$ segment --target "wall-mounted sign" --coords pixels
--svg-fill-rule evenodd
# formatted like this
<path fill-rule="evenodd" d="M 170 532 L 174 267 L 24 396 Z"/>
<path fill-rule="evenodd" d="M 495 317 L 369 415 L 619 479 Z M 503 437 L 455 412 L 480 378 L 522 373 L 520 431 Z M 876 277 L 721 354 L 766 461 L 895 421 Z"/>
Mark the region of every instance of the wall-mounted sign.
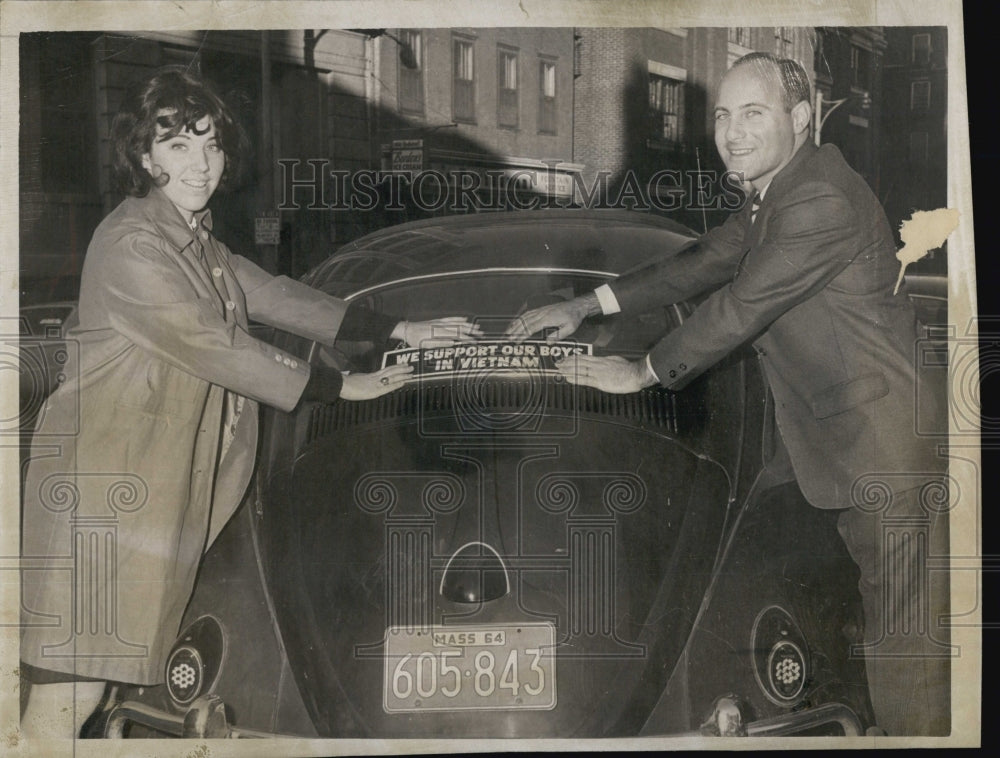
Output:
<path fill-rule="evenodd" d="M 277 210 L 270 210 L 258 212 L 255 218 L 255 244 L 260 245 L 278 245 L 280 242 L 280 216 Z"/>
<path fill-rule="evenodd" d="M 424 157 L 423 140 L 417 139 L 415 140 L 393 140 L 392 145 L 392 171 L 419 171 L 423 169 Z"/>

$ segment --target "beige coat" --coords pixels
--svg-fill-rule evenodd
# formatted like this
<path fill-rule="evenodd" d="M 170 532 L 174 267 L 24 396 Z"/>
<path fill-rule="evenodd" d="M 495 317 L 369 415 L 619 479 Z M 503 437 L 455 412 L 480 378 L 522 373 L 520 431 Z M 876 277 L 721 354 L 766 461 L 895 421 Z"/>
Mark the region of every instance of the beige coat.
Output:
<path fill-rule="evenodd" d="M 346 304 L 285 277 L 273 277 L 213 239 L 209 214 L 199 214 L 197 230 L 191 230 L 163 193 L 154 189 L 146 198 L 128 198 L 99 225 L 87 253 L 81 285 L 79 320 L 68 336 L 67 378 L 48 400 L 36 427 L 23 497 L 22 660 L 38 667 L 97 679 L 148 684 L 162 682 L 165 662 L 190 596 L 201 555 L 236 508 L 249 480 L 256 451 L 257 401 L 290 411 L 296 404 L 309 376 L 308 362 L 249 336 L 247 317 L 326 343 L 334 342 Z M 221 456 L 224 419 L 232 421 L 238 395 L 244 398 L 233 441 Z"/>

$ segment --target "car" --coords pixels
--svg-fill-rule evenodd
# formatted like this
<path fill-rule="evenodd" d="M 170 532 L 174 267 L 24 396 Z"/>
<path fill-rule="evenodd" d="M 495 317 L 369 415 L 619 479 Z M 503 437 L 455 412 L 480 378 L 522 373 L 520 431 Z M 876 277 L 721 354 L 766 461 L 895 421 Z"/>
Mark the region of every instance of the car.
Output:
<path fill-rule="evenodd" d="M 571 338 L 548 341 L 543 334 L 518 345 L 502 339 L 508 321 L 527 308 L 580 294 L 656 256 L 681 255 L 695 243 L 691 231 L 659 216 L 632 212 L 563 209 L 489 213 L 429 219 L 384 229 L 347 244 L 304 278 L 310 286 L 409 321 L 460 314 L 480 323 L 483 340 L 451 348 L 341 340 L 334 348 L 278 332 L 275 344 L 313 364 L 363 372 L 401 361 L 416 367 L 405 388 L 368 402 L 304 403 L 292 413 L 264 409 L 256 476 L 240 508 L 205 555 L 194 592 L 159 686 L 109 685 L 105 707 L 88 727 L 91 737 L 581 738 L 686 735 L 858 735 L 874 724 L 861 655 L 851 655 L 864 630 L 857 571 L 836 531 L 836 514 L 808 506 L 794 483 L 770 483 L 764 465 L 776 441 L 771 401 L 754 351 L 742 348 L 676 393 L 657 386 L 629 395 L 610 395 L 562 381 L 552 362 L 571 352 L 637 357 L 691 315 L 697 302 L 587 320 Z M 934 315 L 945 292 L 928 284 L 921 290 Z"/>

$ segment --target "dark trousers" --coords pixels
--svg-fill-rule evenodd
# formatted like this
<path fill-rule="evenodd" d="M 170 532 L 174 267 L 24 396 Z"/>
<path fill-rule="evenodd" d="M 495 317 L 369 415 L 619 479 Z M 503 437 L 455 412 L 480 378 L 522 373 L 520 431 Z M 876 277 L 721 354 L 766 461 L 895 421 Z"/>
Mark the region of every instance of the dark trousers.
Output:
<path fill-rule="evenodd" d="M 861 571 L 859 586 L 863 602 L 865 622 L 864 644 L 852 651 L 865 657 L 868 682 L 877 724 L 891 736 L 920 735 L 937 736 L 950 734 L 950 658 L 954 652 L 948 641 L 949 582 L 947 569 L 948 537 L 947 498 L 941 499 L 942 485 L 932 482 L 888 495 L 866 505 L 857 505 L 842 512 L 837 526 L 848 550 Z"/>
<path fill-rule="evenodd" d="M 877 724 L 891 736 L 942 736 L 950 734 L 950 658 L 958 653 L 949 645 L 948 502 L 945 478 L 933 474 L 875 475 L 865 478 L 870 487 L 852 493 L 855 505 L 841 512 L 837 527 L 848 551 L 861 573 L 859 585 L 864 615 L 864 643 L 851 651 L 853 655 L 864 656 L 870 696 Z M 761 475 L 761 484 L 767 487 L 796 480 L 792 464 L 780 436 L 775 436 L 773 452 Z M 894 490 L 890 484 L 902 482 L 907 484 Z"/>

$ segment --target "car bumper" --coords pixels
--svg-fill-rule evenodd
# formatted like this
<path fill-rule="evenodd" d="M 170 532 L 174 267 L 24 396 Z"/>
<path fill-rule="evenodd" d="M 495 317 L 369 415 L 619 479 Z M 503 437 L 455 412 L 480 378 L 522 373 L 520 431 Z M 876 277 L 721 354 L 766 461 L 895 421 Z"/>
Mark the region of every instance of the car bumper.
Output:
<path fill-rule="evenodd" d="M 234 728 L 227 723 L 224 703 L 217 695 L 199 697 L 183 715 L 169 713 L 163 710 L 129 700 L 116 706 L 108 716 L 105 737 L 122 739 L 126 725 L 138 724 L 155 731 L 182 738 L 254 738 L 297 737 L 301 735 L 284 735 L 271 732 Z M 860 736 L 865 732 L 860 721 L 852 709 L 841 703 L 829 703 L 818 707 L 744 723 L 742 719 L 742 710 L 735 700 L 722 698 L 717 703 L 712 716 L 699 731 L 665 736 L 736 736 L 761 737 L 792 736 L 806 734 L 825 726 L 838 725 L 846 736 Z"/>
<path fill-rule="evenodd" d="M 254 738 L 299 737 L 303 735 L 283 735 L 270 732 L 234 728 L 228 724 L 225 714 L 225 705 L 222 699 L 214 695 L 208 695 L 197 699 L 184 714 L 174 714 L 136 701 L 125 701 L 116 706 L 108 716 L 104 736 L 112 739 L 125 737 L 125 727 L 135 724 L 169 736 L 184 738 L 214 739 L 219 738 Z"/>

